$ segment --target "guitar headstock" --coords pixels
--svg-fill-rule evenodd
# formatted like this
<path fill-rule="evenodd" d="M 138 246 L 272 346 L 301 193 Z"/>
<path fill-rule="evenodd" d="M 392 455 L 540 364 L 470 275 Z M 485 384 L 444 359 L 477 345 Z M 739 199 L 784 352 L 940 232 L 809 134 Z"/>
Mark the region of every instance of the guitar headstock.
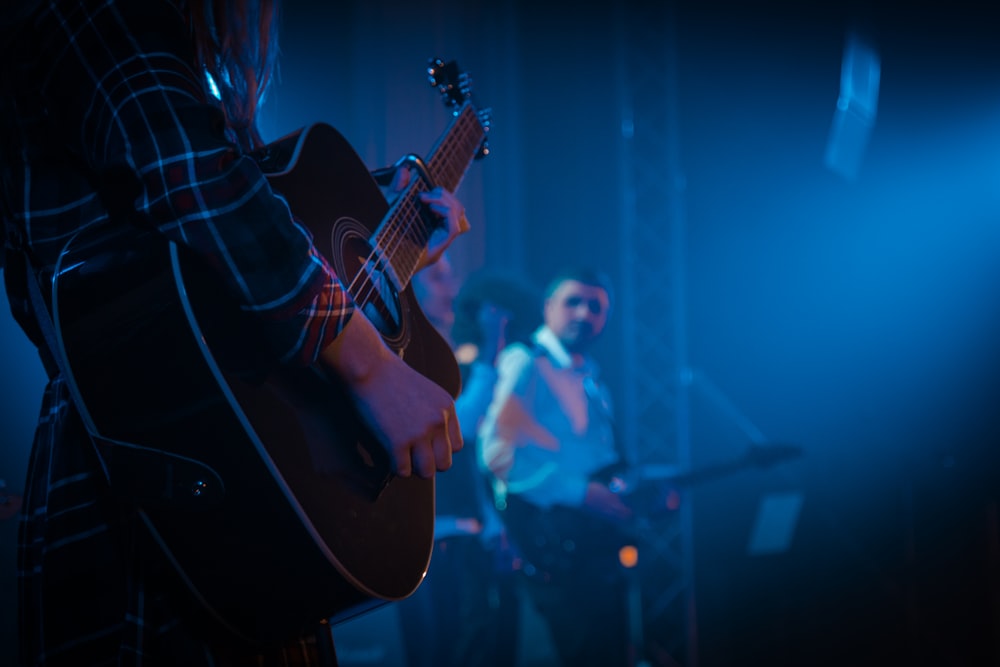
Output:
<path fill-rule="evenodd" d="M 429 60 L 427 72 L 430 85 L 436 88 L 442 96 L 443 102 L 454 114 L 458 114 L 462 107 L 467 103 L 472 104 L 487 136 L 491 123 L 491 109 L 477 109 L 472 97 L 472 79 L 466 72 L 461 71 L 454 60 L 445 62 L 439 58 Z M 481 158 L 489 154 L 488 140 L 488 135 L 483 142 L 475 159 Z"/>

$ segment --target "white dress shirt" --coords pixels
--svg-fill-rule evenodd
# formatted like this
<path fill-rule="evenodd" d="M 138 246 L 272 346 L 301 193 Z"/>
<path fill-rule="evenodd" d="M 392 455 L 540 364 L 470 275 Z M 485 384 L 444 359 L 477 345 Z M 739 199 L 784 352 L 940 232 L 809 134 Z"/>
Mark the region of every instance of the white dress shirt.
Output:
<path fill-rule="evenodd" d="M 534 347 L 513 343 L 502 352 L 498 362 L 498 379 L 493 398 L 481 429 L 481 463 L 494 473 L 506 493 L 515 494 L 539 507 L 558 505 L 577 507 L 583 504 L 588 483 L 595 472 L 620 460 L 613 441 L 611 404 L 607 391 L 597 382 L 597 366 L 589 359 L 575 367 L 570 355 L 551 330 L 543 326 L 533 334 Z"/>

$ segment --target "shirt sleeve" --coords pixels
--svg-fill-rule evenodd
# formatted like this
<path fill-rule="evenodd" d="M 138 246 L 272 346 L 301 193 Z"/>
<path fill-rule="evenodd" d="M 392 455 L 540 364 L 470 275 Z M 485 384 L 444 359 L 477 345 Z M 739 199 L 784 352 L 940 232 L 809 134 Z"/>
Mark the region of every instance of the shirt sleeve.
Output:
<path fill-rule="evenodd" d="M 464 439 L 469 442 L 475 441 L 476 433 L 487 411 L 492 398 L 497 379 L 497 372 L 494 366 L 480 361 L 476 361 L 469 365 L 469 372 L 459 396 L 455 401 L 456 413 L 460 424 Z"/>
<path fill-rule="evenodd" d="M 535 413 L 539 408 L 537 397 L 539 379 L 536 356 L 523 345 L 513 344 L 503 351 L 498 361 L 498 379 L 493 399 L 481 432 L 481 450 L 482 464 L 504 483 L 508 493 L 516 494 L 541 507 L 560 505 L 575 507 L 583 504 L 589 477 L 582 469 L 568 463 L 570 459 L 553 433 L 548 430 L 541 415 Z"/>
<path fill-rule="evenodd" d="M 285 363 L 311 363 L 345 326 L 353 311 L 352 299 L 325 259 L 317 251 L 307 230 L 296 223 L 285 201 L 274 193 L 256 163 L 228 140 L 223 114 L 205 95 L 202 72 L 196 72 L 188 26 L 173 4 L 164 0 L 89 0 L 70 2 L 56 0 L 39 19 L 44 51 L 55 56 L 40 89 L 58 127 L 67 128 L 69 143 L 105 182 L 113 181 L 117 197 L 127 192 L 127 204 L 170 240 L 188 248 L 212 267 L 242 309 L 260 316 L 272 354 Z"/>
<path fill-rule="evenodd" d="M 517 386 L 523 386 L 530 368 L 531 356 L 522 345 L 515 343 L 500 353 L 497 364 L 497 378 L 491 402 L 479 431 L 481 443 L 479 454 L 481 466 L 499 479 L 506 481 L 514 460 L 516 446 L 514 430 L 506 427 L 499 418 L 512 399 Z"/>

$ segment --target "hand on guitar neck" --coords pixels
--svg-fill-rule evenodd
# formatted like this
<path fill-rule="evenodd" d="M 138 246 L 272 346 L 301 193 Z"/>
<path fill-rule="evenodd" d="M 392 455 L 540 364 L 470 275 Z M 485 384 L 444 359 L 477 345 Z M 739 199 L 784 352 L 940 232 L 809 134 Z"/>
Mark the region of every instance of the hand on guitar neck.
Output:
<path fill-rule="evenodd" d="M 470 227 L 464 208 L 453 193 L 441 187 L 436 187 L 429 191 L 420 193 L 419 200 L 429 207 L 431 211 L 443 220 L 442 225 L 433 232 L 415 270 L 416 272 L 437 261 L 457 236 L 468 231 Z M 388 187 L 387 198 L 391 200 L 408 187 L 412 178 L 411 169 L 404 163 L 397 163 L 391 182 Z"/>

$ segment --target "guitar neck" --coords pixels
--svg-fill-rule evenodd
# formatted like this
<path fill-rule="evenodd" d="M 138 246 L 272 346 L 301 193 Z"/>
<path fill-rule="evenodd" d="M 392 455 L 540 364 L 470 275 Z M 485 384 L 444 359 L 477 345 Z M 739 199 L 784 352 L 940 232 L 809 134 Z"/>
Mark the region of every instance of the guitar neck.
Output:
<path fill-rule="evenodd" d="M 395 202 L 383 222 L 376 231 L 372 242 L 389 261 L 402 287 L 409 283 L 431 236 L 440 223 L 438 219 L 429 213 L 419 199 L 420 193 L 428 189 L 418 178 Z M 467 101 L 454 115 L 445 132 L 432 149 L 425 163 L 429 178 L 432 184 L 453 192 L 458 189 L 466 172 L 480 150 L 486 131 L 472 104 Z"/>
<path fill-rule="evenodd" d="M 460 185 L 466 172 L 478 153 L 485 137 L 485 130 L 472 104 L 467 101 L 455 114 L 445 133 L 433 148 L 427 161 L 428 170 L 434 183 L 452 192 L 456 191 Z"/>

